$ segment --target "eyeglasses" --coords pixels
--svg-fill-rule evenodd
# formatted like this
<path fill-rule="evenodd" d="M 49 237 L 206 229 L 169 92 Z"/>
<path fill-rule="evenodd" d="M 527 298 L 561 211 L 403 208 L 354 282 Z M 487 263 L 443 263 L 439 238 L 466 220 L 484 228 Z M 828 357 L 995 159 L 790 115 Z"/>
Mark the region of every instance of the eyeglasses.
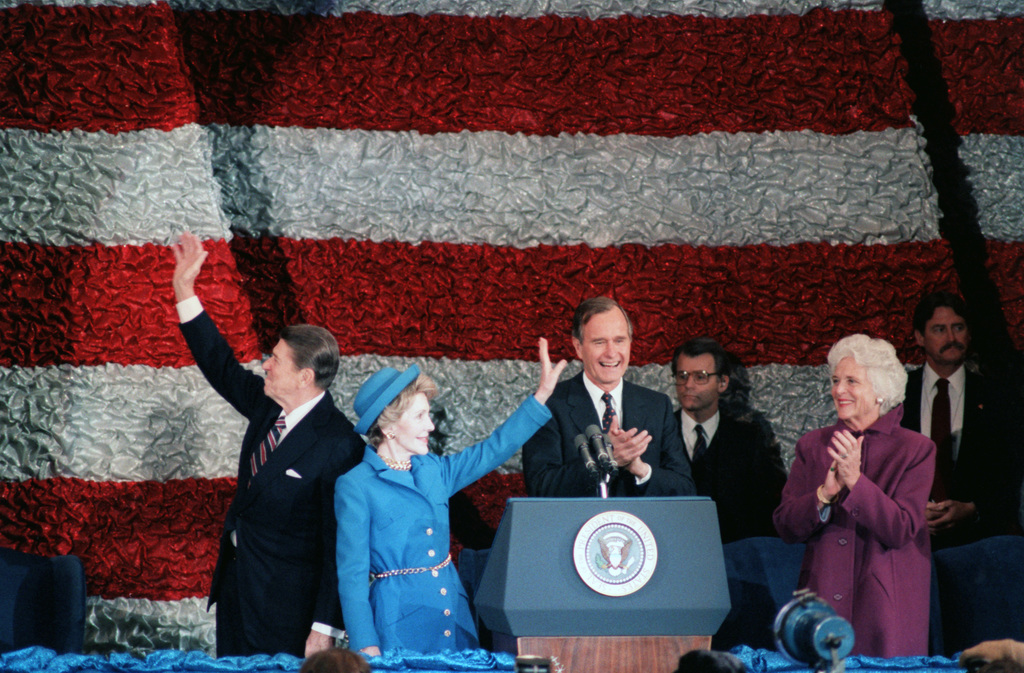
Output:
<path fill-rule="evenodd" d="M 719 375 L 719 372 L 708 372 L 704 370 L 690 372 L 688 371 L 678 371 L 674 376 L 674 380 L 678 383 L 685 384 L 692 375 L 692 377 L 696 384 L 704 384 L 708 382 L 710 377 Z"/>

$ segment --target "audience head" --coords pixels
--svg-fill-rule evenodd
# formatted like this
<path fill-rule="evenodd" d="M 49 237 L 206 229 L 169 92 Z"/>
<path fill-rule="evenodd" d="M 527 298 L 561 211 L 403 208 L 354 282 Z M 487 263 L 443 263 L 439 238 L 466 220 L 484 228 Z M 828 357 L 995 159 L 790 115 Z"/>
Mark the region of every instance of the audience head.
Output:
<path fill-rule="evenodd" d="M 671 364 L 671 368 L 678 398 L 683 411 L 698 423 L 702 423 L 712 417 L 718 410 L 720 397 L 728 388 L 732 369 L 729 357 L 723 347 L 710 337 L 697 337 L 684 343 L 675 350 Z"/>
<path fill-rule="evenodd" d="M 585 376 L 594 384 L 607 392 L 617 387 L 628 367 L 633 330 L 631 322 L 624 309 L 615 301 L 605 296 L 584 300 L 577 308 L 573 317 L 572 340 L 577 356 L 583 364 Z"/>
<path fill-rule="evenodd" d="M 306 658 L 298 673 L 371 673 L 371 667 L 364 657 L 357 653 L 347 649 L 334 647 L 316 653 Z"/>
<path fill-rule="evenodd" d="M 967 308 L 965 302 L 958 296 L 946 290 L 929 294 L 918 303 L 913 316 L 915 342 L 925 351 L 926 361 L 939 376 L 947 377 L 954 372 L 963 364 L 970 346 L 971 338 L 967 317 Z"/>
<path fill-rule="evenodd" d="M 831 349 L 827 358 L 832 380 L 832 395 L 839 418 L 854 430 L 865 430 L 881 415 L 885 414 L 904 400 L 907 376 L 906 371 L 896 355 L 895 347 L 883 339 L 875 339 L 863 334 L 857 334 L 840 339 Z"/>
<path fill-rule="evenodd" d="M 746 673 L 746 668 L 742 661 L 736 656 L 726 652 L 718 651 L 693 650 L 679 658 L 678 668 L 674 673 Z"/>

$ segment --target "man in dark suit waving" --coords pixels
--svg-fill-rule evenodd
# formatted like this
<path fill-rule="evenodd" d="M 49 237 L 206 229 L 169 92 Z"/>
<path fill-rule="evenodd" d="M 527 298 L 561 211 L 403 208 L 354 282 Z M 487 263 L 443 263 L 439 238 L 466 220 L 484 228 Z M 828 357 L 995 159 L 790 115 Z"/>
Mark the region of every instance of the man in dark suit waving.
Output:
<path fill-rule="evenodd" d="M 779 505 L 786 478 L 779 447 L 767 422 L 759 423 L 752 417 L 735 415 L 722 408 L 720 400 L 732 383 L 732 365 L 724 348 L 711 337 L 697 337 L 680 345 L 673 354 L 672 373 L 681 407 L 678 418 L 698 495 L 710 496 L 716 503 L 722 543 L 752 537 L 777 535 L 772 518 L 775 508 Z"/>
<path fill-rule="evenodd" d="M 632 339 L 632 325 L 624 309 L 611 298 L 598 297 L 583 301 L 576 310 L 573 320 L 573 345 L 583 365 L 583 372 L 557 385 L 547 404 L 554 417 L 523 446 L 523 470 L 528 495 L 548 497 L 581 497 L 597 495 L 595 480 L 579 455 L 573 439 L 591 426 L 597 425 L 606 431 L 611 442 L 616 471 L 608 490 L 611 496 L 661 496 L 694 494 L 694 486 L 669 400 L 666 395 L 624 381 L 623 376 L 628 366 Z"/>
<path fill-rule="evenodd" d="M 922 368 L 909 373 L 901 425 L 931 437 L 937 445 L 935 479 L 926 514 L 934 548 L 954 546 L 1014 531 L 1021 477 L 1017 469 L 1021 444 L 1020 401 L 1012 389 L 966 369 L 965 363 L 971 340 L 966 304 L 960 297 L 949 292 L 935 292 L 923 298 L 915 309 L 913 324 L 916 342 L 925 352 L 926 363 Z"/>
<path fill-rule="evenodd" d="M 334 337 L 322 328 L 305 325 L 287 326 L 264 365 L 265 379 L 242 367 L 195 295 L 194 284 L 207 255 L 198 239 L 187 232 L 173 249 L 176 262 L 173 280 L 181 331 L 201 371 L 216 391 L 249 420 L 240 455 L 237 491 L 227 513 L 209 601 L 217 606 L 217 656 L 286 652 L 301 657 L 329 647 L 343 633 L 335 561 L 336 522 L 333 512 L 333 493 L 336 477 L 360 462 L 364 444 L 344 415 L 336 409 L 327 388 L 337 372 L 340 354 Z"/>

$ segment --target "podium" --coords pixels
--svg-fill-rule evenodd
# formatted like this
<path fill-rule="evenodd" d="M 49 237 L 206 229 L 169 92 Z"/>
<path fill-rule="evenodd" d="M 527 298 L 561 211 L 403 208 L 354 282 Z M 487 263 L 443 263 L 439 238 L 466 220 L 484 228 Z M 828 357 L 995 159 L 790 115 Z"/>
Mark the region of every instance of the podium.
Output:
<path fill-rule="evenodd" d="M 681 655 L 693 649 L 710 649 L 710 640 L 729 612 L 730 602 L 715 505 L 706 497 L 674 497 L 666 498 L 514 498 L 509 500 L 488 558 L 475 602 L 479 617 L 494 634 L 494 649 L 552 658 L 552 669 L 574 672 L 633 673 L 640 671 L 673 672 Z"/>

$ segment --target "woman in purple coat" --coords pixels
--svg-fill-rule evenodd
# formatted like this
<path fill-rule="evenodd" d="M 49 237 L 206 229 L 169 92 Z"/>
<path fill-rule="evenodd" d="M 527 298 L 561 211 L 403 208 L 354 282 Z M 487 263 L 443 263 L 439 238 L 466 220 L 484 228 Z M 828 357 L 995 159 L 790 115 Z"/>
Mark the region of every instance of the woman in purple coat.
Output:
<path fill-rule="evenodd" d="M 930 540 L 924 513 L 934 473 L 935 445 L 929 438 L 900 426 L 907 375 L 892 345 L 883 340 L 855 334 L 840 340 L 830 349 L 831 392 L 839 420 L 835 425 L 808 433 L 797 443 L 795 459 L 773 520 L 780 535 L 786 543 L 803 542 L 807 544 L 798 585 L 812 590 L 852 624 L 855 634 L 854 654 L 883 657 L 927 655 L 930 576 Z"/>

